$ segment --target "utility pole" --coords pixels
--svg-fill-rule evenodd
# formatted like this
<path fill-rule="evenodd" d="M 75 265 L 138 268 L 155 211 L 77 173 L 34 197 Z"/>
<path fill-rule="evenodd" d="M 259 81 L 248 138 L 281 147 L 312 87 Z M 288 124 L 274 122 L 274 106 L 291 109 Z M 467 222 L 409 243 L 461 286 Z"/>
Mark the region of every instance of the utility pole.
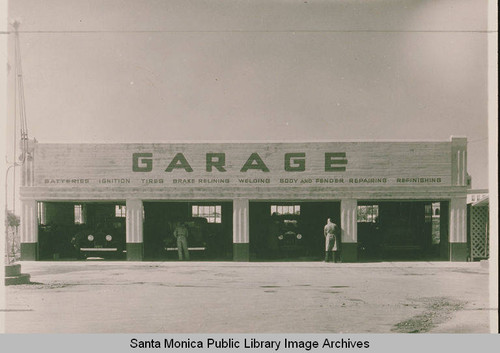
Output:
<path fill-rule="evenodd" d="M 15 214 L 16 192 L 16 181 L 15 170 L 17 166 L 23 166 L 28 157 L 28 139 L 24 95 L 19 38 L 19 31 L 20 22 L 16 21 L 11 24 L 15 31 L 15 57 L 14 98 L 15 96 L 13 142 L 14 146 L 13 153 L 13 159 L 11 163 L 7 162 L 7 166 L 5 176 L 5 215 L 6 240 L 8 239 L 9 225 L 13 228 L 12 240 L 10 252 L 6 249 L 8 263 L 5 266 L 5 279 L 3 284 L 8 285 L 25 284 L 30 282 L 30 275 L 21 273 L 21 264 L 14 264 L 15 260 L 15 243 L 18 232 L 18 222 Z M 7 203 L 8 199 L 7 195 L 8 189 L 8 174 L 11 169 L 13 170 L 13 182 L 12 186 L 13 196 L 13 201 L 12 206 L 14 219 L 9 219 L 8 205 Z M 22 153 L 18 160 L 16 159 L 17 155 L 17 123 L 18 117 L 20 123 L 21 145 Z"/>
<path fill-rule="evenodd" d="M 9 232 L 10 226 L 9 222 L 8 197 L 8 178 L 9 172 L 12 168 L 16 169 L 14 168 L 18 165 L 16 163 L 8 165 L 6 169 L 5 178 L 5 208 L 4 212 L 5 216 L 5 241 L 7 242 L 9 238 Z M 7 261 L 9 264 L 15 261 L 15 240 L 14 238 L 15 234 L 13 234 L 12 239 L 11 247 L 10 252 L 7 248 L 5 249 L 7 256 Z"/>
<path fill-rule="evenodd" d="M 20 22 L 16 20 L 11 25 L 14 29 L 15 40 L 14 41 L 15 48 L 14 55 L 15 59 L 14 68 L 14 119 L 13 123 L 14 128 L 13 135 L 13 158 L 12 162 L 7 161 L 7 166 L 5 176 L 5 216 L 8 221 L 8 193 L 9 189 L 8 184 L 9 171 L 13 169 L 12 184 L 12 212 L 15 217 L 16 203 L 16 167 L 24 165 L 27 158 L 28 148 L 28 135 L 25 104 L 24 97 L 24 91 L 21 56 L 20 49 L 19 32 Z M 14 226 L 10 251 L 6 249 L 8 263 L 15 262 L 15 240 L 17 233 L 17 226 Z M 17 158 L 17 148 L 18 138 L 17 140 L 18 118 L 20 125 L 21 154 L 18 161 Z M 8 239 L 9 225 L 7 222 L 6 227 L 6 240 Z"/>

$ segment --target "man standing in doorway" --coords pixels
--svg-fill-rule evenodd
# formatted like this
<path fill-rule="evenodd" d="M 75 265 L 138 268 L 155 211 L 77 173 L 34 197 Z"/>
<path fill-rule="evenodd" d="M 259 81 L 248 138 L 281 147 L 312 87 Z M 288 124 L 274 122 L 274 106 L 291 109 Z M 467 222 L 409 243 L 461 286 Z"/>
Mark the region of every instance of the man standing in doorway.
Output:
<path fill-rule="evenodd" d="M 327 223 L 324 228 L 325 244 L 325 262 L 329 262 L 331 261 L 336 262 L 340 259 L 337 258 L 338 240 L 340 236 L 340 230 L 339 226 L 331 221 L 331 218 L 327 218 Z M 333 254 L 333 260 L 332 256 Z"/>
<path fill-rule="evenodd" d="M 176 227 L 174 231 L 174 236 L 177 240 L 177 243 L 179 260 L 189 260 L 189 253 L 187 240 L 188 236 L 188 230 L 185 224 L 180 222 Z"/>

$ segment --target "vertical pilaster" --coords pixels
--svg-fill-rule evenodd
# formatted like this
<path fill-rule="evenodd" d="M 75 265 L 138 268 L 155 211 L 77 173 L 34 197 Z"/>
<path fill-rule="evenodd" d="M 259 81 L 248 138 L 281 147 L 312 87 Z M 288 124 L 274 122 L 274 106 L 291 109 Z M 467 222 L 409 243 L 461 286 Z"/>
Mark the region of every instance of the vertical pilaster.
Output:
<path fill-rule="evenodd" d="M 21 202 L 21 234 L 20 238 L 21 246 L 21 260 L 26 261 L 33 261 L 38 259 L 38 219 L 37 200 L 25 200 Z"/>
<path fill-rule="evenodd" d="M 450 261 L 467 261 L 467 236 L 466 203 L 466 197 L 452 198 L 450 202 L 449 227 Z"/>
<path fill-rule="evenodd" d="M 136 199 L 126 199 L 126 236 L 127 260 L 134 261 L 142 261 L 144 251 L 143 244 L 143 204 L 142 200 Z"/>
<path fill-rule="evenodd" d="M 21 184 L 23 186 L 34 186 L 34 152 L 36 144 L 36 140 L 29 140 L 25 141 L 21 140 L 20 147 L 24 153 L 25 159 L 23 165 L 22 163 Z"/>
<path fill-rule="evenodd" d="M 467 138 L 452 137 L 451 140 L 452 173 L 451 178 L 452 180 L 452 186 L 467 186 Z"/>
<path fill-rule="evenodd" d="M 449 257 L 451 261 L 466 261 L 467 257 L 466 202 L 465 187 L 467 187 L 467 139 L 463 137 L 451 137 L 451 144 L 452 172 L 451 178 L 452 186 L 464 187 L 464 196 L 451 199 L 449 213 Z"/>
<path fill-rule="evenodd" d="M 358 260 L 357 245 L 357 199 L 345 199 L 341 201 L 341 219 L 340 226 L 342 230 L 342 261 L 347 262 L 355 262 Z"/>
<path fill-rule="evenodd" d="M 233 261 L 249 261 L 249 199 L 235 199 L 233 202 Z"/>

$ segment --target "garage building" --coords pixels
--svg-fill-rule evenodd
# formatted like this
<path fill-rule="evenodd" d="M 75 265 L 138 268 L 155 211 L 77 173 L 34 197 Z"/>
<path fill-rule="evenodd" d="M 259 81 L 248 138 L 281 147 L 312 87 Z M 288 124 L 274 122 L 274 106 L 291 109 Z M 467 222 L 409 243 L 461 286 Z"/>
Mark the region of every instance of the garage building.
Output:
<path fill-rule="evenodd" d="M 64 144 L 29 142 L 29 160 L 23 165 L 22 184 L 20 191 L 22 205 L 21 244 L 21 260 L 77 259 L 91 256 L 132 260 L 167 260 L 176 258 L 176 245 L 171 232 L 178 222 L 184 222 L 190 226 L 190 251 L 192 259 L 222 261 L 315 261 L 324 258 L 323 226 L 330 217 L 342 228 L 341 257 L 344 262 L 395 260 L 428 260 L 465 261 L 467 257 L 466 201 L 468 184 L 466 138 L 452 137 L 449 141 L 427 142 L 323 142 L 281 143 L 277 142 L 118 144 Z M 101 233 L 104 244 L 96 244 Z"/>

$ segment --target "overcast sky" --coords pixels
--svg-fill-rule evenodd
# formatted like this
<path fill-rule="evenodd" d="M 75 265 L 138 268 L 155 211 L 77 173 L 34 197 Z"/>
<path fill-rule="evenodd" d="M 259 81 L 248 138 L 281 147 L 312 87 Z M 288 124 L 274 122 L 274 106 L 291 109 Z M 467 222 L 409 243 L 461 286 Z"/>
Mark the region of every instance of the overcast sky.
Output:
<path fill-rule="evenodd" d="M 448 140 L 451 135 L 468 136 L 469 172 L 473 177 L 473 188 L 487 188 L 487 80 L 486 1 L 466 0 L 336 0 L 174 1 L 98 0 L 16 0 L 9 3 L 9 18 L 21 20 L 20 36 L 24 77 L 26 107 L 30 137 L 42 142 L 164 142 L 182 140 L 244 141 L 385 140 Z M 14 108 L 11 85 L 10 112 Z"/>

